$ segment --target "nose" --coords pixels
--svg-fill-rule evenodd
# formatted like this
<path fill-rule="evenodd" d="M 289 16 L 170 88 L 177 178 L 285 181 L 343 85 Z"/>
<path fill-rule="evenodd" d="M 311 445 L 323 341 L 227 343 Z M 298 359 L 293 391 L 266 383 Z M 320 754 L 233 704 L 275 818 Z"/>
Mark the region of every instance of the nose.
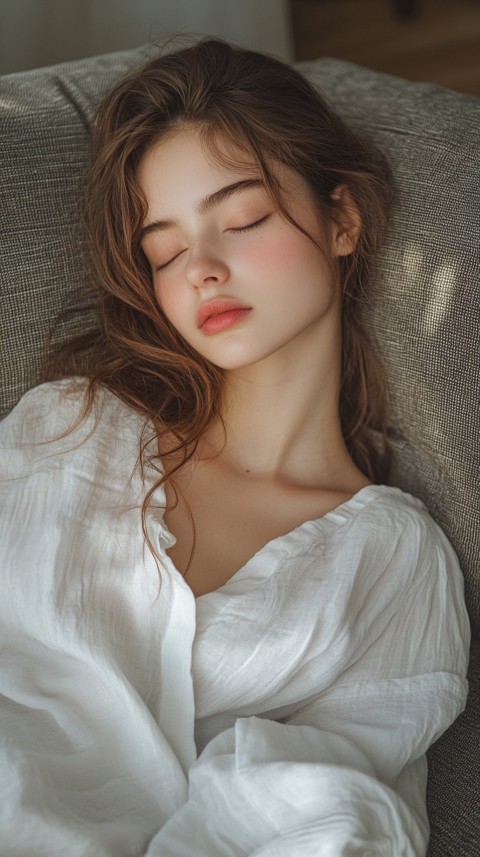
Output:
<path fill-rule="evenodd" d="M 229 279 L 229 269 L 227 265 L 212 248 L 203 247 L 191 252 L 186 269 L 186 278 L 190 285 L 195 289 L 200 289 L 205 286 L 210 285 L 222 285 Z"/>

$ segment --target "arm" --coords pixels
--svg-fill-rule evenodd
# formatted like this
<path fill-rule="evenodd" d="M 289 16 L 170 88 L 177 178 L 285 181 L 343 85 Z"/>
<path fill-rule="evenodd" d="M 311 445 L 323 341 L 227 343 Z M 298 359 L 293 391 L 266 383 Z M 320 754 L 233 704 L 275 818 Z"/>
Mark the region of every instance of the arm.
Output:
<path fill-rule="evenodd" d="M 31 392 L 0 427 L 1 471 L 0 490 L 0 653 L 0 851 L 19 857 L 129 857 L 142 854 L 152 836 L 187 797 L 186 771 L 194 758 L 190 651 L 194 605 L 189 593 L 164 581 L 161 599 L 158 595 L 158 570 L 149 552 L 144 550 L 137 499 L 142 494 L 131 473 L 136 451 L 130 456 L 125 445 L 114 454 L 113 447 L 126 433 L 113 406 L 82 425 L 72 434 L 52 443 L 41 442 L 66 430 L 78 413 L 78 402 L 65 400 L 58 385 L 49 385 Z M 173 632 L 186 643 L 172 663 L 169 609 L 183 619 Z M 171 704 L 176 712 L 173 725 L 165 714 Z"/>

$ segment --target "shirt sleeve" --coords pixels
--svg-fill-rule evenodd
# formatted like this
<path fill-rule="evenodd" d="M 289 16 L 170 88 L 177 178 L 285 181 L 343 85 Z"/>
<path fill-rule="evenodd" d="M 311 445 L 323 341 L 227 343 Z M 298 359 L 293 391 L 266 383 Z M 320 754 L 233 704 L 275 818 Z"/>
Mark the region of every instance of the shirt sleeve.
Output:
<path fill-rule="evenodd" d="M 305 701 L 284 723 L 256 717 L 238 719 L 235 726 L 210 741 L 191 772 L 188 801 L 164 826 L 152 843 L 148 857 L 177 857 L 193 853 L 193 830 L 196 843 L 194 853 L 200 857 L 254 855 L 258 857 L 306 857 L 310 855 L 400 855 L 420 857 L 426 853 L 429 831 L 425 808 L 426 765 L 425 752 L 462 711 L 465 703 L 469 627 L 463 599 L 463 585 L 457 559 L 445 536 L 425 514 L 419 524 L 417 568 L 407 575 L 410 584 L 401 595 L 395 585 L 396 608 L 378 634 L 373 627 L 363 629 L 363 636 L 370 633 L 372 641 L 329 688 Z M 406 530 L 396 546 L 394 567 L 388 573 L 400 576 L 405 555 L 411 556 L 411 533 Z M 385 613 L 385 590 L 376 592 Z"/>
<path fill-rule="evenodd" d="M 160 599 L 158 569 L 144 545 L 128 444 L 114 453 L 115 440 L 124 436 L 115 402 L 67 435 L 80 411 L 81 397 L 64 397 L 62 385 L 47 385 L 30 392 L 0 426 L 0 651 L 0 852 L 17 857 L 125 857 L 143 854 L 151 838 L 186 798 L 188 768 L 195 756 L 192 733 L 193 699 L 188 652 L 194 626 L 189 594 L 165 581 Z M 169 608 L 182 618 L 176 631 L 184 647 L 170 634 Z M 177 713 L 171 730 L 162 712 L 171 704 Z M 130 477 L 129 494 L 121 495 Z"/>

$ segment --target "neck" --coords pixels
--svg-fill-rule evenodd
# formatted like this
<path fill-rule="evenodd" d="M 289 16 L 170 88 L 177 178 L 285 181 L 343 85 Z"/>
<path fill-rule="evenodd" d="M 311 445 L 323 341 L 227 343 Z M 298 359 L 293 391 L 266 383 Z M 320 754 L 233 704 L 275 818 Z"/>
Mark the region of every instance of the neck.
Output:
<path fill-rule="evenodd" d="M 221 412 L 223 424 L 219 420 L 209 431 L 203 448 L 207 456 L 218 453 L 224 464 L 237 473 L 250 474 L 251 478 L 258 478 L 307 487 L 335 487 L 341 489 L 352 482 L 352 476 L 358 479 L 359 473 L 345 446 L 339 415 L 339 400 L 341 365 L 339 336 L 331 348 L 323 347 L 315 352 L 310 349 L 304 359 L 297 347 L 293 360 L 291 353 L 276 354 L 261 363 L 226 373 Z"/>

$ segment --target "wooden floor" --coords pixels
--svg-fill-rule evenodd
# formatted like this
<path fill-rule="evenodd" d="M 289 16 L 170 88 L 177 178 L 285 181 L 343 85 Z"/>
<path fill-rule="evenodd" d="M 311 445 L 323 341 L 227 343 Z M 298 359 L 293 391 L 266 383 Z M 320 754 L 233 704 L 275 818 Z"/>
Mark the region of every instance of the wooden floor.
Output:
<path fill-rule="evenodd" d="M 295 54 L 297 60 L 328 56 L 349 60 L 370 68 L 414 80 L 434 82 L 458 91 L 480 95 L 480 0 L 417 0 L 417 11 L 412 17 L 402 18 L 395 14 L 393 0 L 290 0 L 291 4 Z"/>

